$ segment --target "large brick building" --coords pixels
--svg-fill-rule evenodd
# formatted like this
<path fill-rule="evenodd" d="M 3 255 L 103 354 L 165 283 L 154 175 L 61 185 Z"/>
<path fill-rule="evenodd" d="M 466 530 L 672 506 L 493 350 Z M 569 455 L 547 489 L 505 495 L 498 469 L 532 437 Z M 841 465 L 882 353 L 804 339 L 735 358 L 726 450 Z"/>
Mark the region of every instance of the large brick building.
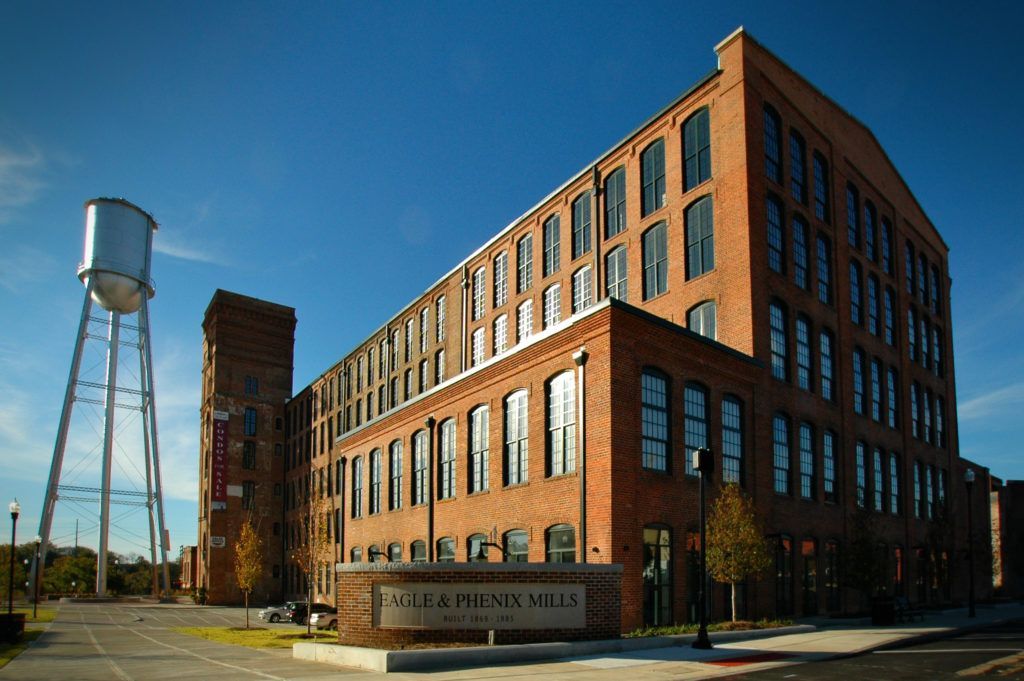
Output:
<path fill-rule="evenodd" d="M 947 247 L 869 130 L 740 29 L 717 46 L 718 67 L 469 256 L 286 403 L 284 460 L 274 472 L 284 495 L 269 512 L 282 516 L 281 596 L 301 597 L 304 577 L 287 555 L 305 540 L 310 494 L 329 506 L 315 521 L 328 527 L 334 553 L 315 578 L 314 591 L 323 600 L 334 599 L 331 563 L 364 560 L 572 560 L 623 564 L 623 628 L 694 618 L 698 480 L 687 465 L 692 449 L 708 446 L 715 454 L 719 481 L 738 482 L 753 497 L 776 552 L 770 576 L 741 590 L 742 609 L 749 615 L 796 615 L 857 609 L 862 604 L 842 580 L 853 520 L 869 519 L 888 591 L 904 593 L 914 602 L 943 603 L 965 598 L 963 484 L 966 463 L 958 457 Z M 987 506 L 979 501 L 974 518 L 987 528 Z M 726 598 L 715 589 L 715 608 L 721 613 Z M 976 467 L 984 490 L 988 471 Z"/>

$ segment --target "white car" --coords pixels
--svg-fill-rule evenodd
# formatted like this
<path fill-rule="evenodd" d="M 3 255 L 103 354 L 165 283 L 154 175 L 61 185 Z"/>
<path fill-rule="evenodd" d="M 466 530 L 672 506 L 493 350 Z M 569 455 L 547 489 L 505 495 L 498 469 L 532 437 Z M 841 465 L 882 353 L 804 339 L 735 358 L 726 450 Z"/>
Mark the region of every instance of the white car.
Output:
<path fill-rule="evenodd" d="M 329 610 L 321 612 L 314 612 L 310 617 L 310 625 L 314 626 L 319 630 L 328 629 L 333 630 L 337 630 L 337 610 L 331 607 Z"/>
<path fill-rule="evenodd" d="M 289 618 L 289 609 L 299 602 L 288 602 L 278 606 L 271 606 L 263 609 L 258 612 L 258 619 L 273 623 L 279 622 L 283 620 L 287 621 Z"/>

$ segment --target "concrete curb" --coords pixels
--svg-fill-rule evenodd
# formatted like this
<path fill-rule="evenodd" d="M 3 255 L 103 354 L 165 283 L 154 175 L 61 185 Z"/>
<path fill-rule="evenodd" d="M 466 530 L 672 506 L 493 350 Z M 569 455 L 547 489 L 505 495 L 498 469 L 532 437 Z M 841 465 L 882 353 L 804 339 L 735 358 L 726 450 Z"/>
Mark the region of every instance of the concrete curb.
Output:
<path fill-rule="evenodd" d="M 830 656 L 828 659 L 842 659 L 857 656 L 867 652 L 898 649 L 953 637 L 962 634 L 989 628 L 1012 622 L 1024 620 L 1020 617 L 1010 617 L 969 623 L 965 625 L 947 627 L 909 635 L 902 638 L 874 645 L 866 646 L 857 650 L 847 651 Z"/>
<path fill-rule="evenodd" d="M 569 642 L 561 642 L 457 648 L 442 648 L 415 650 L 386 650 L 331 644 L 297 643 L 293 645 L 293 658 L 382 672 L 419 671 L 484 666 L 499 664 L 550 660 L 688 645 L 696 638 L 695 634 L 640 638 Z M 713 644 L 817 631 L 817 627 L 810 625 L 796 625 L 771 629 L 719 632 L 709 634 Z"/>

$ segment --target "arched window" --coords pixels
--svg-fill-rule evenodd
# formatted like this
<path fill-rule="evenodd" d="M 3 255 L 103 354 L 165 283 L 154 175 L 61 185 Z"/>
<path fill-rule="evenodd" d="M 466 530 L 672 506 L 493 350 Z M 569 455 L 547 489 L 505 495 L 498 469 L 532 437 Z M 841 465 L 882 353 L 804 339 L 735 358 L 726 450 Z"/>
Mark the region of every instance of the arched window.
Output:
<path fill-rule="evenodd" d="M 395 440 L 390 444 L 389 451 L 389 510 L 396 510 L 401 508 L 403 500 L 402 495 L 403 463 L 403 446 L 401 440 Z"/>
<path fill-rule="evenodd" d="M 797 380 L 797 386 L 801 389 L 809 391 L 813 390 L 812 373 L 811 326 L 810 321 L 804 314 L 798 314 L 795 324 L 796 352 Z"/>
<path fill-rule="evenodd" d="M 467 558 L 468 562 L 488 562 L 488 547 L 483 545 L 487 540 L 486 535 L 480 533 L 471 535 L 467 539 Z"/>
<path fill-rule="evenodd" d="M 768 179 L 777 183 L 781 184 L 782 180 L 781 163 L 781 123 L 778 113 L 771 106 L 766 104 L 764 108 L 764 138 L 765 160 L 765 171 Z"/>
<path fill-rule="evenodd" d="M 658 139 L 644 150 L 641 154 L 642 184 L 642 218 L 664 206 L 665 198 L 665 164 L 664 139 Z"/>
<path fill-rule="evenodd" d="M 555 283 L 548 287 L 543 294 L 543 328 L 547 329 L 561 321 L 561 284 Z"/>
<path fill-rule="evenodd" d="M 852 247 L 859 250 L 861 241 L 860 230 L 859 193 L 854 185 L 848 183 L 846 191 L 847 203 L 848 243 Z"/>
<path fill-rule="evenodd" d="M 717 307 L 715 301 L 705 301 L 690 309 L 687 314 L 688 326 L 689 329 L 703 336 L 713 339 L 717 339 Z"/>
<path fill-rule="evenodd" d="M 670 446 L 669 395 L 669 383 L 667 375 L 656 369 L 648 368 L 643 371 L 641 378 L 641 400 L 642 434 L 641 448 L 643 468 L 658 471 L 668 471 Z"/>
<path fill-rule="evenodd" d="M 579 313 L 591 306 L 592 302 L 592 284 L 591 267 L 587 265 L 574 272 L 572 280 L 572 308 L 573 314 Z"/>
<path fill-rule="evenodd" d="M 533 327 L 533 299 L 527 299 L 520 304 L 517 308 L 517 335 L 516 340 L 517 344 L 526 340 L 532 335 Z"/>
<path fill-rule="evenodd" d="M 866 257 L 873 262 L 877 262 L 878 257 L 876 233 L 877 217 L 877 212 L 872 202 L 867 199 L 864 203 L 864 229 L 865 251 Z"/>
<path fill-rule="evenodd" d="M 476 366 L 482 363 L 485 357 L 485 329 L 481 327 L 474 330 L 471 337 L 471 366 Z"/>
<path fill-rule="evenodd" d="M 411 562 L 416 563 L 422 563 L 427 561 L 426 545 L 424 541 L 420 540 L 416 540 L 410 545 Z"/>
<path fill-rule="evenodd" d="M 738 398 L 730 395 L 725 397 L 722 402 L 722 482 L 743 484 L 743 460 L 744 434 L 742 403 Z"/>
<path fill-rule="evenodd" d="M 517 293 L 522 293 L 529 289 L 532 285 L 533 266 L 532 259 L 532 234 L 526 234 L 517 242 Z"/>
<path fill-rule="evenodd" d="M 575 388 L 573 372 L 567 371 L 553 378 L 548 382 L 547 389 L 548 402 L 547 417 L 548 436 L 547 441 L 547 471 L 549 476 L 555 476 L 576 471 L 576 459 L 575 444 L 576 440 L 575 425 Z"/>
<path fill-rule="evenodd" d="M 707 409 L 708 391 L 704 386 L 694 382 L 689 382 L 685 385 L 684 396 L 684 412 L 685 470 L 688 475 L 694 475 L 693 454 L 697 449 L 709 447 L 708 413 Z"/>
<path fill-rule="evenodd" d="M 480 267 L 472 274 L 472 319 L 475 321 L 483 317 L 485 311 L 486 295 L 486 278 L 485 267 Z"/>
<path fill-rule="evenodd" d="M 850 265 L 850 310 L 851 320 L 854 324 L 863 325 L 863 304 L 861 284 L 862 276 L 862 269 L 860 263 L 855 260 L 851 260 Z"/>
<path fill-rule="evenodd" d="M 543 276 L 546 277 L 559 270 L 560 266 L 560 216 L 556 213 L 548 218 L 543 225 L 543 246 L 544 250 L 543 267 Z"/>
<path fill-rule="evenodd" d="M 815 152 L 813 157 L 814 169 L 815 197 L 815 216 L 820 220 L 826 223 L 830 223 L 830 191 L 829 170 L 828 163 L 820 153 Z"/>
<path fill-rule="evenodd" d="M 493 355 L 496 356 L 506 352 L 508 345 L 508 318 L 506 314 L 501 314 L 493 321 Z"/>
<path fill-rule="evenodd" d="M 428 465 L 428 440 L 426 431 L 420 430 L 415 433 L 412 438 L 413 452 L 413 472 L 412 501 L 414 506 L 427 503 L 428 499 L 427 479 Z"/>
<path fill-rule="evenodd" d="M 822 447 L 823 456 L 822 458 L 824 501 L 835 504 L 838 500 L 838 494 L 836 484 L 836 473 L 837 475 L 835 449 L 836 435 L 834 432 L 826 430 L 823 434 Z"/>
<path fill-rule="evenodd" d="M 363 458 L 357 455 L 352 462 L 351 484 L 352 488 L 351 499 L 351 518 L 362 518 L 363 469 Z"/>
<path fill-rule="evenodd" d="M 370 454 L 370 494 L 369 513 L 372 515 L 380 512 L 381 494 L 381 477 L 382 457 L 380 449 L 375 449 Z"/>
<path fill-rule="evenodd" d="M 455 540 L 449 537 L 441 537 L 437 542 L 437 561 L 442 563 L 455 562 Z"/>
<path fill-rule="evenodd" d="M 793 253 L 793 268 L 794 282 L 802 289 L 809 290 L 810 285 L 809 270 L 808 228 L 804 219 L 798 215 L 793 215 L 791 224 Z"/>
<path fill-rule="evenodd" d="M 880 285 L 878 279 L 875 274 L 871 273 L 866 279 L 867 285 L 867 312 L 868 330 L 872 335 L 881 336 L 881 328 L 879 322 L 880 313 L 879 296 L 879 291 Z"/>
<path fill-rule="evenodd" d="M 777 412 L 773 418 L 773 488 L 776 493 L 790 495 L 790 451 L 789 420 L 787 416 Z"/>
<path fill-rule="evenodd" d="M 769 306 L 770 338 L 771 368 L 773 377 L 785 381 L 789 379 L 788 368 L 788 341 L 786 311 L 780 303 L 772 302 Z"/>
<path fill-rule="evenodd" d="M 440 425 L 440 447 L 438 483 L 438 499 L 454 498 L 456 488 L 456 427 L 454 419 L 448 419 Z"/>
<path fill-rule="evenodd" d="M 791 194 L 795 200 L 803 204 L 807 204 L 806 152 L 806 144 L 802 136 L 796 130 L 790 129 L 790 176 Z"/>
<path fill-rule="evenodd" d="M 508 296 L 508 255 L 506 251 L 502 251 L 493 259 L 493 285 L 494 307 L 499 307 L 506 304 Z"/>
<path fill-rule="evenodd" d="M 473 410 L 469 416 L 469 467 L 470 471 L 469 488 L 470 494 L 488 489 L 489 447 L 488 441 L 489 411 L 487 406 L 483 405 Z"/>
<path fill-rule="evenodd" d="M 665 223 L 661 222 L 652 227 L 643 234 L 642 243 L 644 273 L 643 286 L 643 300 L 649 300 L 667 291 L 668 272 L 667 228 Z"/>
<path fill-rule="evenodd" d="M 704 107 L 691 116 L 685 121 L 683 135 L 684 149 L 685 191 L 688 191 L 712 177 L 710 151 L 709 108 Z"/>
<path fill-rule="evenodd" d="M 812 500 L 816 498 L 816 472 L 815 431 L 811 424 L 804 422 L 799 425 L 799 436 L 798 440 L 800 467 L 800 498 Z"/>
<path fill-rule="evenodd" d="M 362 551 L 361 547 L 353 547 L 350 551 L 350 563 L 357 563 L 362 562 Z"/>
<path fill-rule="evenodd" d="M 505 399 L 505 454 L 504 459 L 505 485 L 521 484 L 528 480 L 528 434 L 527 391 L 523 389 L 514 392 Z"/>
<path fill-rule="evenodd" d="M 528 549 L 528 535 L 526 531 L 517 529 L 506 532 L 504 536 L 504 548 L 506 556 L 506 562 L 529 562 Z"/>
<path fill-rule="evenodd" d="M 573 526 L 565 524 L 559 524 L 549 528 L 546 533 L 546 560 L 550 563 L 576 563 L 575 530 Z"/>
<path fill-rule="evenodd" d="M 783 230 L 783 214 L 782 203 L 776 196 L 769 194 L 766 200 L 766 233 L 768 252 L 768 266 L 774 271 L 784 275 L 786 270 L 785 261 L 785 250 Z"/>
<path fill-rule="evenodd" d="M 391 543 L 388 547 L 387 555 L 389 562 L 402 562 L 402 547 L 400 543 Z"/>
<path fill-rule="evenodd" d="M 380 562 L 380 559 L 385 556 L 380 550 L 379 546 L 374 544 L 369 546 L 367 552 L 368 562 L 373 563 Z"/>
<path fill-rule="evenodd" d="M 650 525 L 643 528 L 643 610 L 644 624 L 648 626 L 664 626 L 672 623 L 673 581 L 671 547 L 672 549 L 671 530 L 665 525 Z"/>
<path fill-rule="evenodd" d="M 626 229 L 626 175 L 624 167 L 620 167 L 607 176 L 604 188 L 605 192 L 606 228 L 605 238 L 610 238 L 618 234 Z"/>
<path fill-rule="evenodd" d="M 619 246 L 608 253 L 605 258 L 606 293 L 608 297 L 617 299 L 624 302 L 628 301 L 627 268 L 627 252 L 625 246 Z"/>
<path fill-rule="evenodd" d="M 686 228 L 687 250 L 686 274 L 688 280 L 711 271 L 715 267 L 714 248 L 713 205 L 711 195 L 700 199 L 687 208 L 685 219 Z"/>
<path fill-rule="evenodd" d="M 586 191 L 574 200 L 572 207 L 573 226 L 572 239 L 572 248 L 573 260 L 591 251 L 591 191 Z"/>

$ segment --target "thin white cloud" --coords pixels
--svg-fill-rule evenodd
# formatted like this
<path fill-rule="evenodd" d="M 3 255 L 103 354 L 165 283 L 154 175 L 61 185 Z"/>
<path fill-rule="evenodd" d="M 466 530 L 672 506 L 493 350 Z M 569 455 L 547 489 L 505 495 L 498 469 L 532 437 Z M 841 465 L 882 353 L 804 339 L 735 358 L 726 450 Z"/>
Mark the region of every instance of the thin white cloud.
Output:
<path fill-rule="evenodd" d="M 25 144 L 20 150 L 0 141 L 0 223 L 8 221 L 16 209 L 34 202 L 39 196 L 45 186 L 42 176 L 46 166 L 46 161 L 41 151 L 33 145 Z"/>
<path fill-rule="evenodd" d="M 213 249 L 204 248 L 200 246 L 174 243 L 174 238 L 162 235 L 159 231 L 153 242 L 154 251 L 177 258 L 190 261 L 204 263 L 223 263 L 225 258 Z"/>
<path fill-rule="evenodd" d="M 1004 416 L 1011 414 L 1019 415 L 1024 407 L 1024 380 L 988 392 L 958 403 L 957 411 L 960 421 L 971 421 Z"/>

